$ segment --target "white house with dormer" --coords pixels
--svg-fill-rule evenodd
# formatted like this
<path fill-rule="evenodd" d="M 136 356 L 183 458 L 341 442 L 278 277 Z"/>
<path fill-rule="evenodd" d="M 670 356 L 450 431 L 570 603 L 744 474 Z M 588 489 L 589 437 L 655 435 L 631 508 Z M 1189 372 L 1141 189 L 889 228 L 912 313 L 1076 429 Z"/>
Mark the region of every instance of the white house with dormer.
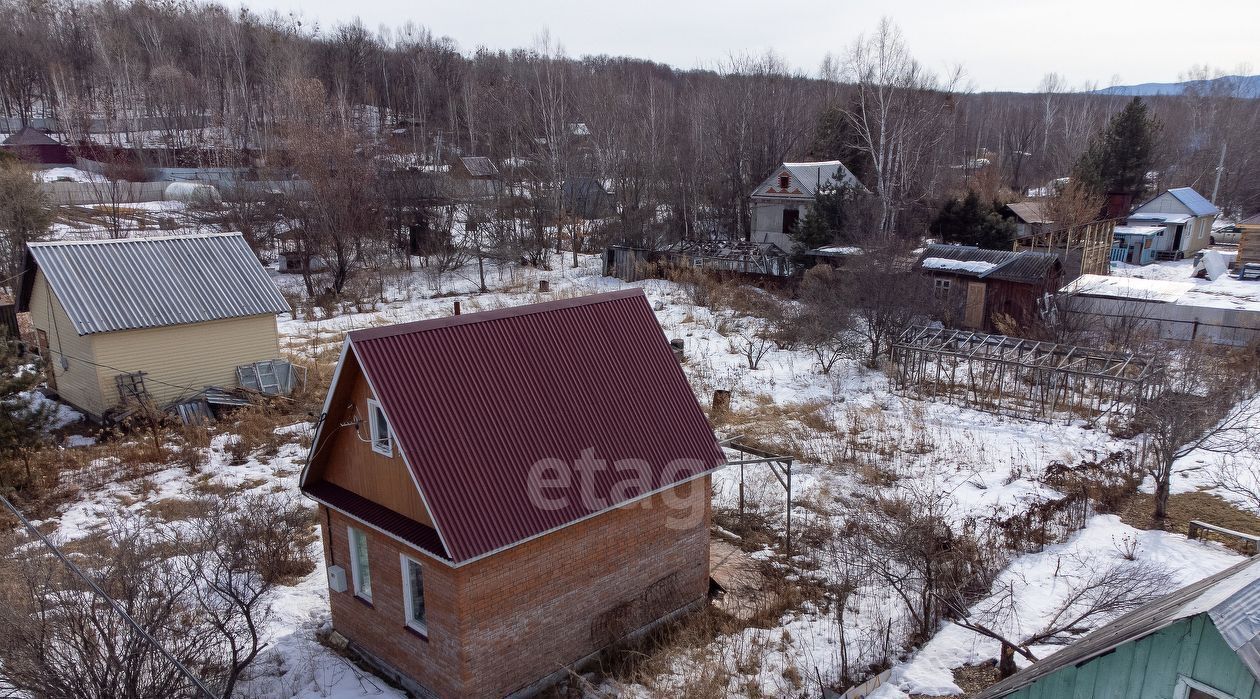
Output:
<path fill-rule="evenodd" d="M 819 191 L 828 187 L 845 186 L 863 189 L 856 177 L 838 160 L 829 161 L 798 163 L 783 163 L 755 188 L 751 196 L 752 240 L 758 243 L 771 243 L 789 253 L 792 249 L 791 231 L 808 213 Z"/>

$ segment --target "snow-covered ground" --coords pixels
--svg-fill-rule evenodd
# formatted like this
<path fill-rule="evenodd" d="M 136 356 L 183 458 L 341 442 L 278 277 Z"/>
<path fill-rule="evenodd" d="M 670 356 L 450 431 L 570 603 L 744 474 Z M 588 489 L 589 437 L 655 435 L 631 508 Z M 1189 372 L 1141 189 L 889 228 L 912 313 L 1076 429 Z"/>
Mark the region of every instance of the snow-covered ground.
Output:
<path fill-rule="evenodd" d="M 748 319 L 694 305 L 685 287 L 660 279 L 630 284 L 601 276 L 599 256 L 582 256 L 576 269 L 567 255 L 554 258 L 552 271 L 492 266 L 486 271 L 490 293 L 479 293 L 475 265 L 439 277 L 426 269 L 382 275 L 350 311 L 329 316 L 317 308 L 279 319 L 283 345 L 297 356 L 311 358 L 336 348 L 348 330 L 450 315 L 457 300 L 463 313 L 633 286 L 644 289 L 667 336 L 685 341 L 686 371 L 698 399 L 707 405 L 715 388 L 733 392 L 732 417 L 721 429 L 723 436 L 745 435 L 800 455 L 794 474 L 794 526 L 841 529 L 851 515 L 853 502 L 877 494 L 930 493 L 946 519 L 959 529 L 980 518 L 1018 513 L 1031 504 L 1059 495 L 1039 479 L 1047 465 L 1095 460 L 1134 445 L 1089 424 L 1020 420 L 894 393 L 885 374 L 863 368 L 857 360 L 844 360 L 828 374 L 821 374 L 812 355 L 803 350 L 773 349 L 752 372 L 729 338 Z M 842 670 L 842 657 L 861 658 L 890 630 L 906 623 L 902 602 L 887 588 L 867 583 L 849 598 L 842 634 L 834 611 L 809 601 L 783 615 L 771 628 L 749 628 L 720 636 L 648 682 L 606 682 L 595 693 L 649 697 L 688 680 L 697 663 L 715 658 L 729 669 L 728 692 L 782 696 L 803 691 L 818 696 L 818 677 L 831 684 Z M 1130 554 L 1182 585 L 1230 565 L 1238 557 L 1217 544 L 1190 541 L 1177 534 L 1135 530 L 1109 515 L 1093 517 L 1066 541 L 1014 559 L 993 584 L 994 593 L 1007 594 L 1019 611 L 1008 623 L 1032 628 L 1052 612 L 1072 577 Z M 364 675 L 316 641 L 316 631 L 328 624 L 327 593 L 319 544 L 311 551 L 318 564 L 312 574 L 276 595 L 269 647 L 248 689 L 263 697 L 317 697 L 402 696 L 377 679 Z M 287 441 L 273 457 L 253 455 L 243 465 L 232 465 L 225 451 L 230 435 L 218 435 L 208 449 L 208 463 L 196 476 L 173 464 L 146 477 L 147 496 L 135 499 L 132 484 L 116 482 L 88 490 L 56 518 L 57 534 L 68 540 L 87 535 L 123 508 L 142 516 L 154 500 L 187 497 L 210 484 L 240 490 L 281 488 L 294 493 L 304 454 L 300 441 L 303 424 L 281 428 Z M 884 696 L 957 692 L 950 669 L 997 656 L 996 643 L 951 623 L 916 653 L 901 656 Z M 842 573 L 824 551 L 803 551 L 789 560 L 767 545 L 752 554 L 778 569 L 787 579 L 835 584 Z M 750 505 L 775 533 L 784 529 L 783 492 L 768 470 L 746 469 L 745 493 Z M 715 476 L 715 508 L 728 513 L 736 504 L 739 470 L 728 466 Z M 865 460 L 897 474 L 892 484 L 874 485 L 852 466 Z M 275 275 L 281 289 L 301 297 L 301 276 Z M 1197 488 L 1190 478 L 1177 481 L 1177 488 Z M 541 280 L 550 282 L 550 293 L 537 292 Z M 745 661 L 756 649 L 755 667 Z"/>
<path fill-rule="evenodd" d="M 72 167 L 64 166 L 37 170 L 33 173 L 36 180 L 45 183 L 62 181 L 69 182 L 83 182 L 88 183 L 95 182 L 99 183 L 107 181 L 105 177 L 99 174 Z"/>

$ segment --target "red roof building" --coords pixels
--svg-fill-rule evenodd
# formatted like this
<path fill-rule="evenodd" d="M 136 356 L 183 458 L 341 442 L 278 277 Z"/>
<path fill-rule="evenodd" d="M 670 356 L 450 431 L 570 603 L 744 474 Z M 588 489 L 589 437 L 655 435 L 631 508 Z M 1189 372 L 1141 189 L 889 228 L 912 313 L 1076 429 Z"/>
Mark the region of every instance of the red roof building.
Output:
<path fill-rule="evenodd" d="M 0 141 L 0 150 L 6 151 L 25 161 L 45 165 L 66 165 L 75 163 L 74 155 L 69 148 L 46 134 L 31 127 L 27 127 Z"/>
<path fill-rule="evenodd" d="M 301 481 L 302 491 L 320 504 L 334 627 L 350 640 L 354 650 L 417 693 L 444 696 L 502 696 L 534 692 L 604 646 L 703 601 L 708 588 L 709 476 L 725 459 L 642 291 L 631 290 L 354 332 L 346 340 Z"/>

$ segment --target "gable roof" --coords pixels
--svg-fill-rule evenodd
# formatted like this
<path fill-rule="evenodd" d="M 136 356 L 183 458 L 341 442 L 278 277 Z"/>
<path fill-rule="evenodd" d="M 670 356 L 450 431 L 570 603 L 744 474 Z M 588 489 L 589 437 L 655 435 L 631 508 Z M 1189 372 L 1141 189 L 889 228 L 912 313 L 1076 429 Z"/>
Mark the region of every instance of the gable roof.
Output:
<path fill-rule="evenodd" d="M 458 566 L 715 470 L 725 459 L 641 289 L 603 294 L 353 332 L 347 338 L 341 361 L 356 360 L 388 420 L 402 456 L 415 479 L 449 559 Z M 638 468 L 643 481 L 628 488 L 626 468 Z M 570 477 L 565 484 L 552 468 L 562 466 Z"/>
<path fill-rule="evenodd" d="M 19 297 L 19 310 L 28 311 L 37 269 L 41 270 L 79 335 L 194 323 L 256 315 L 290 312 L 289 304 L 280 293 L 240 233 L 83 241 L 63 241 L 29 244 Z"/>
<path fill-rule="evenodd" d="M 0 145 L 19 147 L 44 146 L 50 145 L 57 146 L 61 144 L 43 132 L 28 126 L 16 133 L 9 135 Z"/>
<path fill-rule="evenodd" d="M 1006 206 L 1019 220 L 1025 223 L 1032 224 L 1053 223 L 1052 219 L 1048 218 L 1044 201 L 1032 201 L 1012 202 Z"/>
<path fill-rule="evenodd" d="M 1171 195 L 1196 217 L 1201 216 L 1217 215 L 1220 211 L 1213 204 L 1191 187 L 1170 188 L 1165 192 Z M 1135 208 L 1134 213 L 1140 213 L 1143 208 L 1160 197 L 1162 193 Z"/>
<path fill-rule="evenodd" d="M 769 195 L 778 197 L 815 198 L 820 188 L 830 182 L 837 180 L 845 185 L 862 189 L 860 182 L 839 160 L 801 163 L 783 163 L 770 174 L 753 192 L 753 196 Z M 780 190 L 778 186 L 779 176 L 785 172 L 791 177 L 791 184 L 786 192 Z"/>
<path fill-rule="evenodd" d="M 983 249 L 972 246 L 933 244 L 926 247 L 916 263 L 916 268 L 925 270 L 943 272 L 982 279 L 992 279 L 1025 283 L 1037 283 L 1045 281 L 1056 267 L 1062 267 L 1059 258 L 1051 253 L 1028 251 L 1019 252 Z"/>
<path fill-rule="evenodd" d="M 1074 644 L 993 685 L 978 695 L 975 699 L 997 699 L 1019 690 L 1066 667 L 1083 664 L 1127 643 L 1139 640 L 1184 619 L 1207 613 L 1222 636 L 1255 678 L 1260 679 L 1260 620 L 1255 617 L 1256 604 L 1260 601 L 1260 558 L 1252 558 L 1148 603 L 1095 630 Z"/>

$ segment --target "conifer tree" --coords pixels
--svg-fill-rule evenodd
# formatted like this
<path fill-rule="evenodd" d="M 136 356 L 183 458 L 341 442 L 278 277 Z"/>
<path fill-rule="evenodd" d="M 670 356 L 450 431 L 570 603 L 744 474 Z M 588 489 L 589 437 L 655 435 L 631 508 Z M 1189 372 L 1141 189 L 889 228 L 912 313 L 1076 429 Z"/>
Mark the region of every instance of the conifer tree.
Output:
<path fill-rule="evenodd" d="M 1091 139 L 1086 151 L 1076 163 L 1075 176 L 1087 189 L 1095 194 L 1125 193 L 1136 197 L 1141 195 L 1146 186 L 1146 176 L 1152 167 L 1155 147 L 1162 125 L 1140 98 L 1135 97 L 1122 111 L 1115 115 L 1101 132 Z"/>
<path fill-rule="evenodd" d="M 932 234 L 945 242 L 972 245 L 987 249 L 1010 249 L 1011 241 L 1014 230 L 1013 224 L 999 214 L 994 206 L 981 202 L 978 194 L 972 190 L 962 200 L 952 199 L 946 202 L 930 227 Z"/>

